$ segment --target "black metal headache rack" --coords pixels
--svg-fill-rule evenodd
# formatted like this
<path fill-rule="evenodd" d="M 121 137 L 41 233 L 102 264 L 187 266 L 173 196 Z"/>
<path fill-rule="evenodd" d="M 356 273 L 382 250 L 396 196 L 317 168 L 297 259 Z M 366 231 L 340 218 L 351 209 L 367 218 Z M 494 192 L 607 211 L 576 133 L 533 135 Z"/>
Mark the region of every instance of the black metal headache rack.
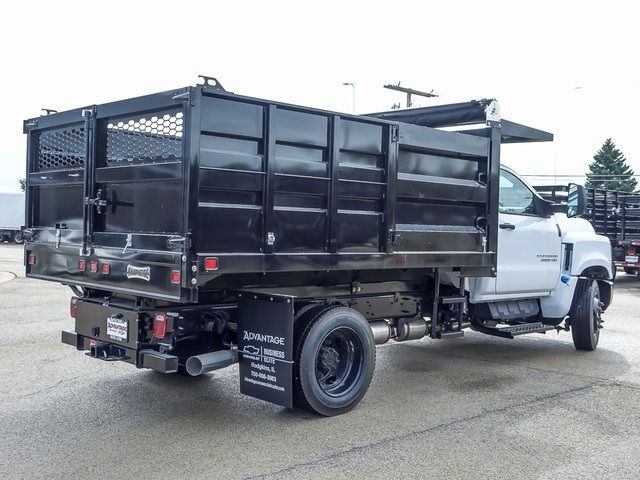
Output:
<path fill-rule="evenodd" d="M 272 281 L 269 276 L 320 272 L 384 272 L 391 277 L 406 269 L 454 268 L 469 276 L 494 274 L 497 248 L 497 202 L 501 144 L 552 140 L 551 134 L 502 119 L 497 102 L 490 100 L 362 115 L 350 115 L 236 95 L 208 83 L 26 120 L 28 150 L 26 234 L 28 251 L 34 255 L 34 263 L 28 266 L 28 275 L 86 287 L 165 299 L 195 301 L 198 291 Z M 463 131 L 446 131 L 447 127 L 470 126 Z"/>

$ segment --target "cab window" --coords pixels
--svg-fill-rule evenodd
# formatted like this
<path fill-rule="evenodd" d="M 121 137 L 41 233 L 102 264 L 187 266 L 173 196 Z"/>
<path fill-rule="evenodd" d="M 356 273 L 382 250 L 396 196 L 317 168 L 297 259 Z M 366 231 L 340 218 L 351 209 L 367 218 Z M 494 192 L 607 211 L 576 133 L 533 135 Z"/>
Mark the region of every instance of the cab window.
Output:
<path fill-rule="evenodd" d="M 527 186 L 514 175 L 507 171 L 501 170 L 500 176 L 499 195 L 499 209 L 500 213 L 531 215 L 538 215 L 538 213 L 532 192 Z"/>

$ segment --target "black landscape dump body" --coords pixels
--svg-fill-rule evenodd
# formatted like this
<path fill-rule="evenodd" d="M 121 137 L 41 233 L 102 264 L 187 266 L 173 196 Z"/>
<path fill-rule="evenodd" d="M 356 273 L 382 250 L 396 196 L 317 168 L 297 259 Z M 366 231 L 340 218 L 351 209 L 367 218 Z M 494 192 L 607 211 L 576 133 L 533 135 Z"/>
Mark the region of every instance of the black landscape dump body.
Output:
<path fill-rule="evenodd" d="M 207 84 L 35 118 L 25 122 L 28 144 L 26 236 L 26 276 L 69 284 L 77 296 L 70 301 L 76 330 L 63 332 L 62 341 L 103 360 L 120 360 L 166 373 L 184 372 L 196 375 L 239 362 L 241 392 L 282 405 L 311 405 L 309 390 L 301 394 L 301 349 L 324 344 L 316 368 L 327 368 L 321 388 L 331 392 L 331 406 L 315 404 L 310 408 L 325 415 L 340 413 L 358 403 L 369 383 L 356 369 L 370 365 L 373 342 L 459 336 L 465 326 L 465 277 L 495 276 L 497 244 L 500 143 L 550 140 L 552 135 L 497 118 L 497 103 L 491 100 L 362 116 L 348 115 L 234 95 L 209 78 Z M 326 315 L 341 323 L 323 340 L 311 333 L 310 325 L 330 325 L 318 316 Z M 462 133 L 432 128 L 480 123 L 481 128 Z M 440 285 L 440 270 L 459 273 L 458 281 Z M 334 369 L 340 369 L 351 386 L 335 393 L 344 384 Z M 521 331 L 495 330 L 494 334 L 511 337 Z M 535 324 L 532 331 L 555 328 Z"/>
<path fill-rule="evenodd" d="M 197 301 L 199 289 L 243 287 L 256 280 L 243 274 L 352 270 L 379 270 L 436 267 L 460 267 L 466 275 L 491 275 L 495 264 L 500 131 L 496 128 L 474 131 L 472 136 L 379 118 L 346 115 L 238 96 L 215 88 L 199 86 L 39 117 L 25 122 L 28 141 L 27 250 L 36 260 L 27 267 L 27 276 L 60 281 L 68 284 L 173 301 Z M 463 110 L 483 117 L 486 103 L 470 102 Z M 215 271 L 205 268 L 205 258 L 215 258 Z"/>

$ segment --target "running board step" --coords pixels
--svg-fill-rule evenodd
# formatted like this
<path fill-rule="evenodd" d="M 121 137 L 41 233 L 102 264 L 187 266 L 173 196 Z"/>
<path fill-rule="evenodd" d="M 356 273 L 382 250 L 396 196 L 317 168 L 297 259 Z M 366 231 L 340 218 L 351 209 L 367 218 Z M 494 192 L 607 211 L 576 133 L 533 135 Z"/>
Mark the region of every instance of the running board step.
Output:
<path fill-rule="evenodd" d="M 556 327 L 548 325 L 538 322 L 537 323 L 533 323 L 517 325 L 513 326 L 505 327 L 498 329 L 502 332 L 509 333 L 512 337 L 525 334 L 534 333 L 543 333 L 547 331 L 554 330 Z"/>
<path fill-rule="evenodd" d="M 476 322 L 472 322 L 473 328 L 482 333 L 489 335 L 512 339 L 516 336 L 532 333 L 545 333 L 546 331 L 555 330 L 557 327 L 538 322 L 499 328 L 491 328 Z"/>

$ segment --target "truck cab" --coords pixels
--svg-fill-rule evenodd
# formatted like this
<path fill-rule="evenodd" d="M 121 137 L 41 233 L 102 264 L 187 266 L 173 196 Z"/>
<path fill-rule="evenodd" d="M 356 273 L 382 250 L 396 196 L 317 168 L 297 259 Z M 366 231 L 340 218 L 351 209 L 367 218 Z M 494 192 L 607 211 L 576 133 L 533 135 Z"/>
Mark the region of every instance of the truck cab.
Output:
<path fill-rule="evenodd" d="M 584 187 L 572 185 L 569 205 L 557 205 L 545 199 L 512 169 L 502 166 L 500 170 L 499 189 L 499 219 L 497 269 L 496 276 L 471 279 L 469 283 L 469 301 L 476 311 L 490 315 L 490 323 L 535 317 L 544 319 L 540 326 L 561 321 L 569 314 L 581 296 L 588 296 L 593 324 L 589 340 L 576 345 L 590 350 L 596 346 L 601 325 L 600 315 L 611 302 L 613 270 L 609 238 L 596 234 L 589 221 L 579 218 L 586 205 Z"/>

